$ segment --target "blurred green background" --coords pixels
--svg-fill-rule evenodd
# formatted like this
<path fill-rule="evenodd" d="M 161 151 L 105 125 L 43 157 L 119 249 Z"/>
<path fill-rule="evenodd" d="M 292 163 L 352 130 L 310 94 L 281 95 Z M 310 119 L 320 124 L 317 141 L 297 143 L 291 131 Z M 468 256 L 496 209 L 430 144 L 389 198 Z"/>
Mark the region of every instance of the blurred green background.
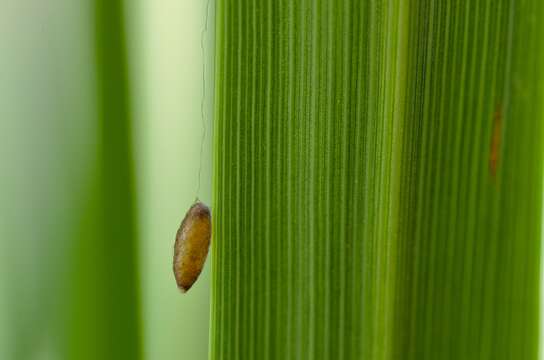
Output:
<path fill-rule="evenodd" d="M 0 0 L 0 359 L 35 359 L 100 358 L 117 353 L 152 359 L 207 359 L 209 308 L 209 263 L 189 294 L 181 295 L 175 285 L 171 267 L 174 236 L 184 214 L 196 197 L 201 142 L 204 125 L 201 115 L 203 57 L 201 47 L 201 35 L 206 17 L 206 2 L 194 0 L 129 1 L 123 11 L 128 63 L 128 123 L 127 134 L 108 130 L 113 120 L 101 106 L 101 85 L 113 90 L 124 87 L 97 70 L 97 49 L 95 23 L 98 1 L 84 0 Z M 206 135 L 203 147 L 200 199 L 211 204 L 211 121 L 212 91 L 206 90 Z M 213 70 L 213 6 L 209 9 L 210 29 L 205 35 L 206 87 L 211 90 Z M 130 200 L 114 208 L 126 213 L 108 220 L 112 193 L 116 199 L 120 191 Z M 106 51 L 107 61 L 123 65 L 124 59 Z M 128 158 L 129 169 L 110 170 L 124 158 Z M 100 111 L 106 112 L 103 124 L 100 119 Z"/>

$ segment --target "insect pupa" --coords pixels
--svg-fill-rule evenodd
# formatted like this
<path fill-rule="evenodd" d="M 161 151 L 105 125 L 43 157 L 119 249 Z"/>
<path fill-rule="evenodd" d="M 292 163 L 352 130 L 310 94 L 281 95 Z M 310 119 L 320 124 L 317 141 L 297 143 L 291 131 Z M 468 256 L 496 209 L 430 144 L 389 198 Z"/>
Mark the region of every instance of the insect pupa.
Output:
<path fill-rule="evenodd" d="M 178 287 L 183 293 L 189 290 L 199 276 L 203 268 L 208 252 L 211 236 L 211 218 L 209 208 L 201 202 L 197 201 L 191 207 L 186 214 L 177 232 L 174 247 L 173 269 L 176 281 Z"/>

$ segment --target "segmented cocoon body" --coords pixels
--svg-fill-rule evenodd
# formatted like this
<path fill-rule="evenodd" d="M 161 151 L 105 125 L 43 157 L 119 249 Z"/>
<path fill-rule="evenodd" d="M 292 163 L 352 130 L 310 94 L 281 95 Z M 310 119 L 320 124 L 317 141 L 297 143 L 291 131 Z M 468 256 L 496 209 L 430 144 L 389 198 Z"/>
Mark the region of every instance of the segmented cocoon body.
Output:
<path fill-rule="evenodd" d="M 177 232 L 174 248 L 173 270 L 178 288 L 183 292 L 188 291 L 197 279 L 202 271 L 208 252 L 211 236 L 211 217 L 209 208 L 201 202 L 196 201 L 188 211 Z"/>

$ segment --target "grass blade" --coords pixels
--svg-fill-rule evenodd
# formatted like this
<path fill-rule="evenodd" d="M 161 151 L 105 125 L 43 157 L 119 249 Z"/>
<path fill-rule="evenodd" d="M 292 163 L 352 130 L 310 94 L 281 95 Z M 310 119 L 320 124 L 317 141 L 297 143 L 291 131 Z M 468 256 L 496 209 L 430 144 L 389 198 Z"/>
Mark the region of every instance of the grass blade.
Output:
<path fill-rule="evenodd" d="M 211 359 L 263 358 L 360 359 L 537 359 L 543 135 L 542 82 L 542 25 L 536 19 L 544 13 L 540 1 L 488 0 L 474 4 L 461 1 L 282 1 L 218 0 L 217 17 L 214 218 Z"/>

